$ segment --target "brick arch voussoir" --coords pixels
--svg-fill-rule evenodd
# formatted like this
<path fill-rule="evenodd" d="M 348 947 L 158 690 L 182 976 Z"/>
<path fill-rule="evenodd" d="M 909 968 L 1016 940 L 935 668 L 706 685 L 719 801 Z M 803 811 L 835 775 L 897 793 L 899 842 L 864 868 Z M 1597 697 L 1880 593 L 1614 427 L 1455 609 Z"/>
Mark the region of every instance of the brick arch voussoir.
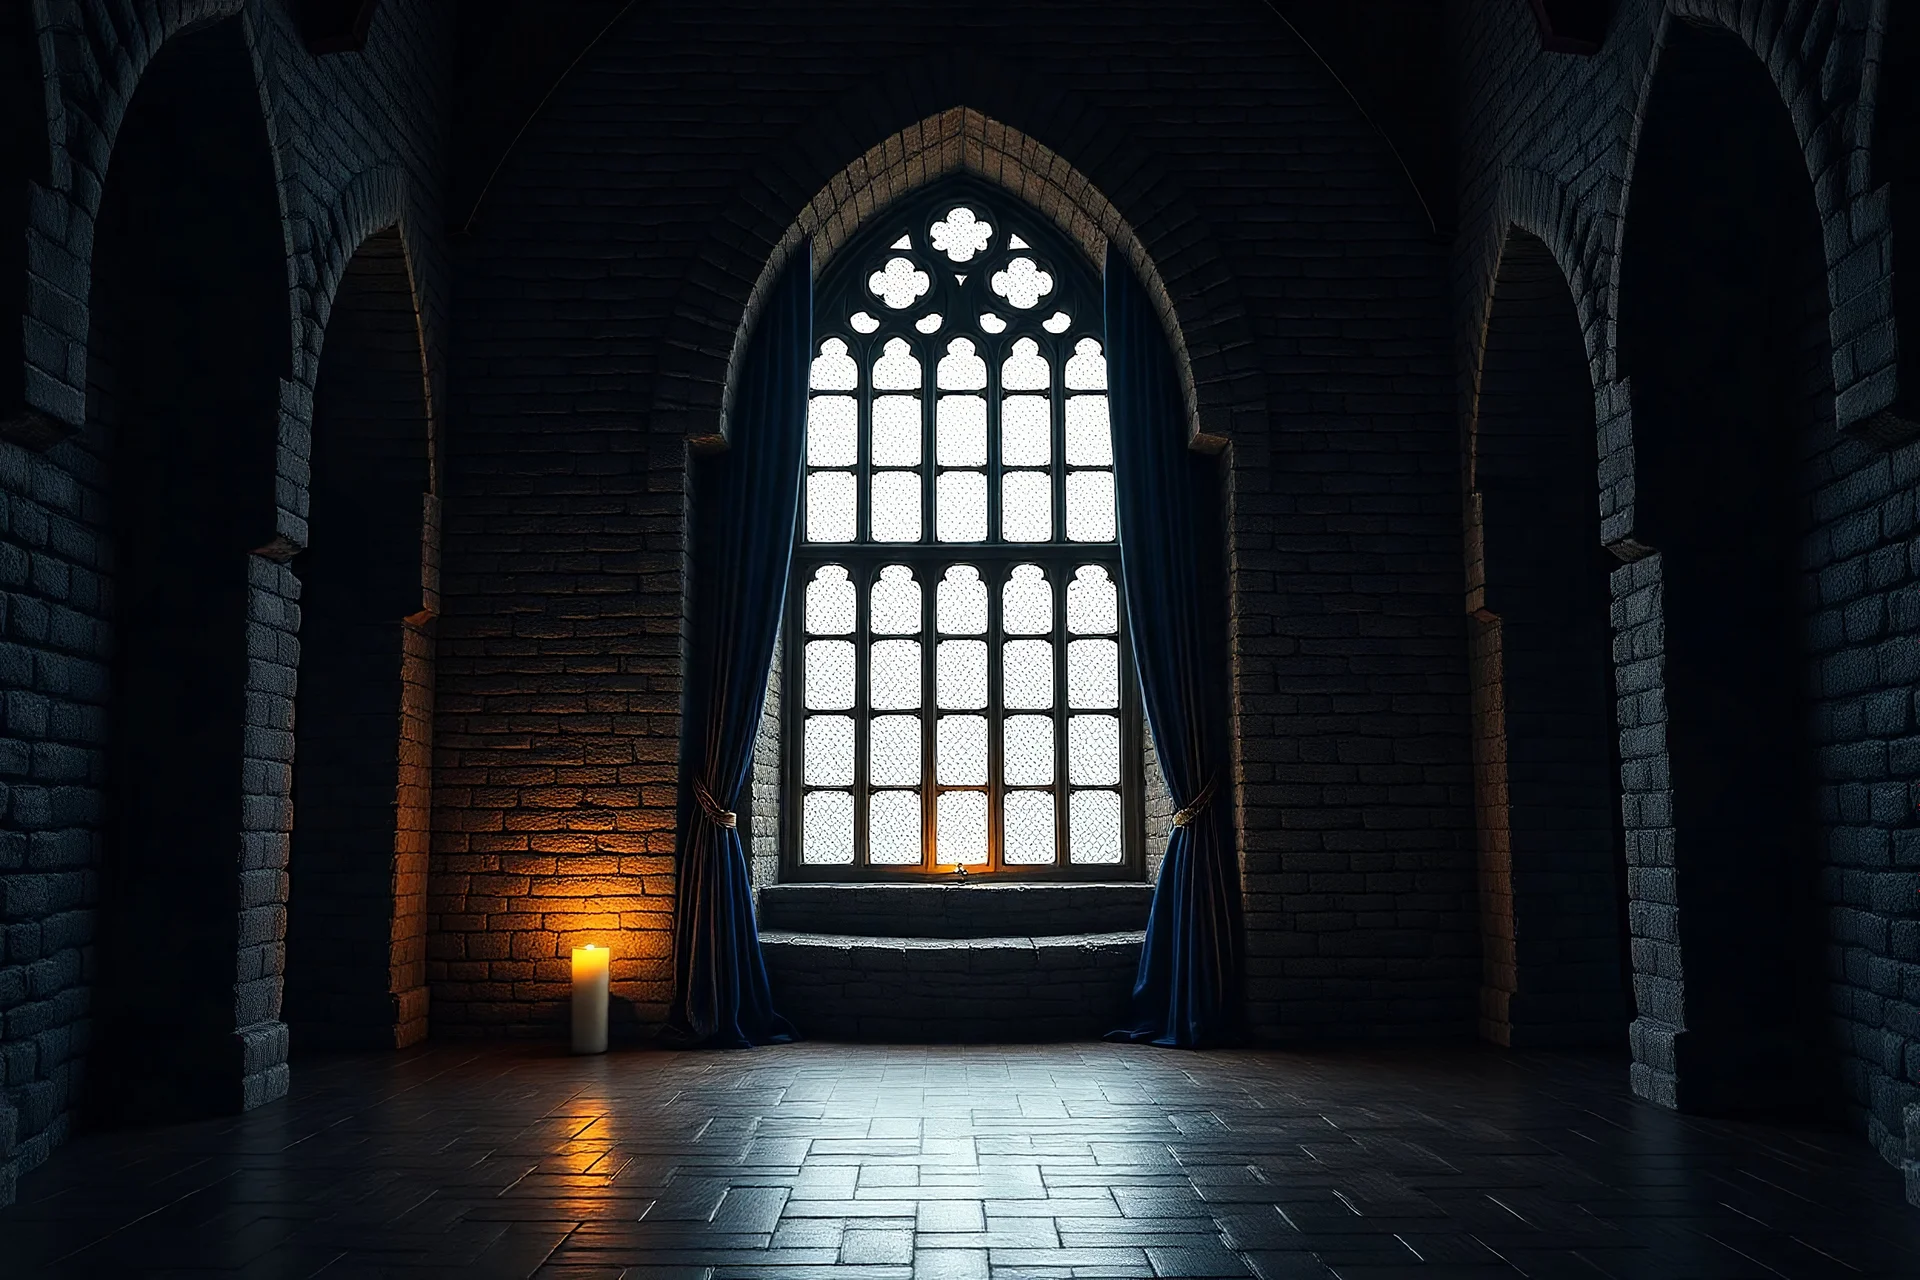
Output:
<path fill-rule="evenodd" d="M 1157 302 L 1187 393 L 1190 434 L 1202 448 L 1225 444 L 1235 418 L 1266 411 L 1265 382 L 1253 360 L 1250 326 L 1227 267 L 1177 188 L 1127 150 L 1081 136 L 1089 127 L 1069 125 L 1070 142 L 1096 154 L 1129 155 L 1133 170 L 1117 175 L 1136 205 L 1132 218 L 1064 153 L 983 109 L 951 103 L 910 120 L 877 143 L 856 138 L 848 121 L 876 118 L 878 102 L 910 114 L 923 108 L 949 75 L 919 76 L 924 92 L 871 96 L 840 105 L 795 132 L 793 143 L 754 173 L 718 224 L 676 304 L 675 339 L 663 360 L 652 409 L 655 428 L 711 445 L 723 440 L 730 392 L 747 335 L 767 289 L 803 238 L 816 236 L 816 270 L 862 222 L 897 197 L 950 173 L 968 173 L 1001 186 L 1053 219 L 1099 265 L 1109 238 L 1122 247 Z M 1136 228 L 1157 230 L 1181 269 L 1163 277 L 1154 239 Z M 1091 119 L 1091 113 L 1067 110 L 1059 119 Z"/>
<path fill-rule="evenodd" d="M 424 326 L 425 304 L 421 295 L 417 268 L 420 252 L 412 210 L 413 186 L 399 166 L 383 164 L 359 171 L 340 188 L 330 206 L 316 214 L 314 243 L 311 254 L 316 280 L 305 325 L 301 367 L 296 376 L 297 389 L 316 387 L 335 296 L 352 258 L 370 237 L 391 228 L 397 230 L 407 266 L 409 301 L 417 324 L 429 436 L 430 491 L 438 492 L 439 422 L 431 357 Z M 293 410 L 282 414 L 281 441 L 283 465 L 298 458 L 297 474 L 291 478 L 305 501 L 307 464 L 311 462 L 312 396 L 295 394 Z"/>
<path fill-rule="evenodd" d="M 67 204 L 68 249 L 79 265 L 78 296 L 70 299 L 33 299 L 27 316 L 45 321 L 58 332 L 70 322 L 35 314 L 40 305 L 77 309 L 83 332 L 90 308 L 93 233 L 115 143 L 133 97 L 156 56 L 169 40 L 192 30 L 237 16 L 240 20 L 267 139 L 278 210 L 291 324 L 284 369 L 296 369 L 303 309 L 286 180 L 288 166 L 263 49 L 278 33 L 261 27 L 245 0 L 141 0 L 130 15 L 109 0 L 46 0 L 40 12 L 46 70 L 55 87 L 57 119 L 51 157 L 52 194 Z M 84 387 L 74 386 L 59 406 L 42 406 L 76 429 L 84 417 Z M 297 388 L 283 380 L 283 419 L 287 400 L 300 398 Z"/>
<path fill-rule="evenodd" d="M 1609 375 L 1610 336 L 1607 323 L 1614 248 L 1604 208 L 1592 208 L 1552 175 L 1536 169 L 1510 166 L 1501 173 L 1488 232 L 1491 239 L 1481 259 L 1488 263 L 1481 308 L 1483 316 L 1492 303 L 1494 286 L 1512 229 L 1524 231 L 1545 243 L 1571 292 L 1587 351 L 1590 375 L 1597 386 Z M 1483 328 L 1475 331 L 1471 367 L 1478 386 Z"/>
<path fill-rule="evenodd" d="M 404 173 L 397 165 L 383 164 L 359 171 L 339 189 L 331 206 L 318 216 L 312 256 L 316 275 L 307 348 L 316 375 L 335 296 L 350 260 L 369 236 L 397 225 L 410 262 L 416 258 L 409 215 L 410 186 Z M 421 307 L 417 291 L 413 300 L 416 311 Z"/>
<path fill-rule="evenodd" d="M 1744 0 L 1669 0 L 1652 47 L 1639 67 L 1633 94 L 1632 116 L 1617 189 L 1612 191 L 1610 273 L 1618 276 L 1640 139 L 1671 24 L 1677 20 L 1718 27 L 1737 36 L 1763 67 L 1791 121 L 1814 196 L 1817 216 L 1824 231 L 1830 338 L 1838 350 L 1844 337 L 1836 331 L 1843 264 L 1855 245 L 1847 225 L 1861 166 L 1849 164 L 1856 129 L 1864 62 L 1871 24 L 1852 0 L 1772 0 L 1766 4 Z M 1607 384 L 1619 383 L 1617 277 L 1606 284 Z"/>
<path fill-rule="evenodd" d="M 1502 171 L 1479 260 L 1486 264 L 1477 311 L 1481 322 L 1473 328 L 1467 354 L 1468 390 L 1461 435 L 1463 497 L 1471 576 L 1478 562 L 1473 554 L 1479 519 L 1473 493 L 1473 473 L 1482 431 L 1481 394 L 1485 372 L 1486 334 L 1497 299 L 1498 280 L 1518 230 L 1544 245 L 1572 298 L 1580 328 L 1599 419 L 1606 401 L 1602 389 L 1607 370 L 1609 331 L 1605 321 L 1612 249 L 1603 219 L 1554 176 L 1538 170 L 1513 166 Z M 1596 474 L 1596 491 L 1604 492 L 1605 485 Z M 1470 580 L 1470 608 L 1476 595 Z"/>

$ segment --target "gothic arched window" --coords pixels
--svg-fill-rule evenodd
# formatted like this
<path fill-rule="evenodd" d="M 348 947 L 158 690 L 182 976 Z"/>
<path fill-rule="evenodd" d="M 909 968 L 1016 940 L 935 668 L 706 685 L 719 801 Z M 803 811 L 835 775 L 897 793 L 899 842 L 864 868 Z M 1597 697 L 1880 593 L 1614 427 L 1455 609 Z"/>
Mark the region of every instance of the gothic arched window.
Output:
<path fill-rule="evenodd" d="M 1140 726 L 1122 607 L 1099 281 L 1081 254 L 1039 217 L 976 183 L 953 180 L 883 211 L 831 261 L 817 288 L 806 466 L 787 633 L 785 716 L 789 776 L 788 869 L 797 878 L 967 871 L 1114 878 L 1140 865 Z"/>

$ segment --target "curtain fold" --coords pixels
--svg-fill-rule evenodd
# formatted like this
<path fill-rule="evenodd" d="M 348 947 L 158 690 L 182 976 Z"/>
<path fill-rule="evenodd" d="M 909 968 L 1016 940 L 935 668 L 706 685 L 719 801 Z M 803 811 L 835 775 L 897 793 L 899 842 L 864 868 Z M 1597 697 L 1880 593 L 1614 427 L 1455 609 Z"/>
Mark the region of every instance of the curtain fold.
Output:
<path fill-rule="evenodd" d="M 1217 468 L 1212 459 L 1188 449 L 1183 394 L 1160 320 L 1126 258 L 1110 245 L 1105 268 L 1105 312 L 1110 410 L 1115 452 L 1118 524 L 1127 613 L 1144 708 L 1177 812 L 1155 891 L 1132 999 L 1131 1024 L 1108 1035 L 1110 1039 L 1192 1048 L 1220 1042 L 1234 1029 L 1239 965 L 1239 881 L 1231 825 L 1224 629 L 1225 585 L 1220 572 Z"/>
<path fill-rule="evenodd" d="M 671 1040 L 729 1049 L 792 1040 L 796 1030 L 773 1006 L 756 924 L 747 856 L 733 812 L 747 783 L 787 589 L 797 515 L 811 367 L 812 255 L 810 240 L 797 250 L 772 290 L 747 346 L 731 417 L 729 449 L 694 468 L 693 614 L 684 742 L 675 933 L 675 992 L 669 1019 Z"/>

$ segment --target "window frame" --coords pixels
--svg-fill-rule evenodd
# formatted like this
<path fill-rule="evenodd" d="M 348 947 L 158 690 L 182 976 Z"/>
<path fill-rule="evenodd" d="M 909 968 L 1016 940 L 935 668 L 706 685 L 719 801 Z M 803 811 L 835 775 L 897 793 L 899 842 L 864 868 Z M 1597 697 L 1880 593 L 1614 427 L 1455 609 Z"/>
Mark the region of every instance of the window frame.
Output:
<path fill-rule="evenodd" d="M 803 462 L 799 516 L 781 643 L 781 879 L 812 882 L 952 879 L 953 864 L 933 862 L 937 798 L 943 791 L 984 791 L 988 805 L 987 862 L 968 866 L 966 874 L 994 880 L 1138 880 L 1144 877 L 1144 747 L 1142 718 L 1117 541 L 1076 543 L 1066 539 L 1066 361 L 1082 338 L 1105 342 L 1101 287 L 1083 254 L 1025 203 L 970 178 L 951 178 L 932 185 L 874 217 L 825 267 L 816 295 L 812 353 L 831 337 L 844 340 L 860 374 L 857 389 L 854 541 L 806 542 L 808 466 Z M 1053 597 L 1054 705 L 1047 713 L 1054 722 L 1056 862 L 1041 866 L 1004 864 L 1003 804 L 1010 789 L 1003 780 L 1004 644 L 1002 590 L 1014 565 L 1037 564 L 1046 573 Z M 921 704 L 914 713 L 921 720 L 921 863 L 901 865 L 871 864 L 869 854 L 871 691 L 870 589 L 883 566 L 908 565 L 921 591 Z M 1102 566 L 1116 589 L 1119 678 L 1121 857 L 1117 863 L 1075 864 L 1070 861 L 1070 798 L 1076 790 L 1113 791 L 1111 786 L 1074 787 L 1068 771 L 1067 589 L 1079 566 Z M 987 785 L 946 787 L 936 782 L 937 587 L 948 566 L 974 565 L 987 589 Z M 804 610 L 807 585 L 824 565 L 842 565 L 855 592 L 854 660 L 854 777 L 852 787 L 808 787 L 804 773 Z M 968 337 L 987 366 L 987 540 L 980 542 L 939 542 L 936 515 L 938 362 L 954 337 Z M 891 339 L 906 338 L 921 366 L 921 537 L 917 543 L 871 542 L 873 363 Z M 1047 542 L 1011 543 L 1000 538 L 1004 469 L 1001 464 L 1002 362 L 1023 337 L 1035 340 L 1049 364 L 1050 449 L 1053 537 Z M 812 790 L 851 792 L 854 799 L 853 862 L 849 864 L 805 863 L 801 857 L 805 796 Z M 963 268 L 931 248 L 929 228 L 957 204 L 966 204 L 995 225 L 994 246 Z M 913 236 L 915 264 L 931 272 L 935 286 L 903 310 L 890 310 L 867 290 L 867 276 L 904 251 L 893 247 L 903 233 Z M 1009 307 L 988 288 L 995 260 L 1028 255 L 1053 277 L 1055 287 L 1027 312 Z M 976 317 L 988 309 L 1010 321 L 1002 334 L 986 334 Z M 1059 309 L 1075 317 L 1063 333 L 1047 333 L 1039 322 Z M 859 333 L 848 321 L 860 310 L 881 318 L 875 332 Z M 937 310 L 944 320 L 931 334 L 917 332 L 914 319 Z M 1023 249 L 1008 248 L 1011 234 L 1027 242 Z"/>

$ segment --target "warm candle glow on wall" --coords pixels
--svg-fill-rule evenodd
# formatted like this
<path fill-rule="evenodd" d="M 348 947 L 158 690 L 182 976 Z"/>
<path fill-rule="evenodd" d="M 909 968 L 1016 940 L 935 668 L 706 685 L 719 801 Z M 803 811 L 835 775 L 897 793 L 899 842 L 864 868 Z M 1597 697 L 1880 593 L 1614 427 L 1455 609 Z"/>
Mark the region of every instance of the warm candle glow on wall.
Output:
<path fill-rule="evenodd" d="M 601 1053 L 607 1049 L 610 982 L 610 949 L 590 944 L 574 948 L 572 954 L 572 1050 L 576 1053 Z"/>

